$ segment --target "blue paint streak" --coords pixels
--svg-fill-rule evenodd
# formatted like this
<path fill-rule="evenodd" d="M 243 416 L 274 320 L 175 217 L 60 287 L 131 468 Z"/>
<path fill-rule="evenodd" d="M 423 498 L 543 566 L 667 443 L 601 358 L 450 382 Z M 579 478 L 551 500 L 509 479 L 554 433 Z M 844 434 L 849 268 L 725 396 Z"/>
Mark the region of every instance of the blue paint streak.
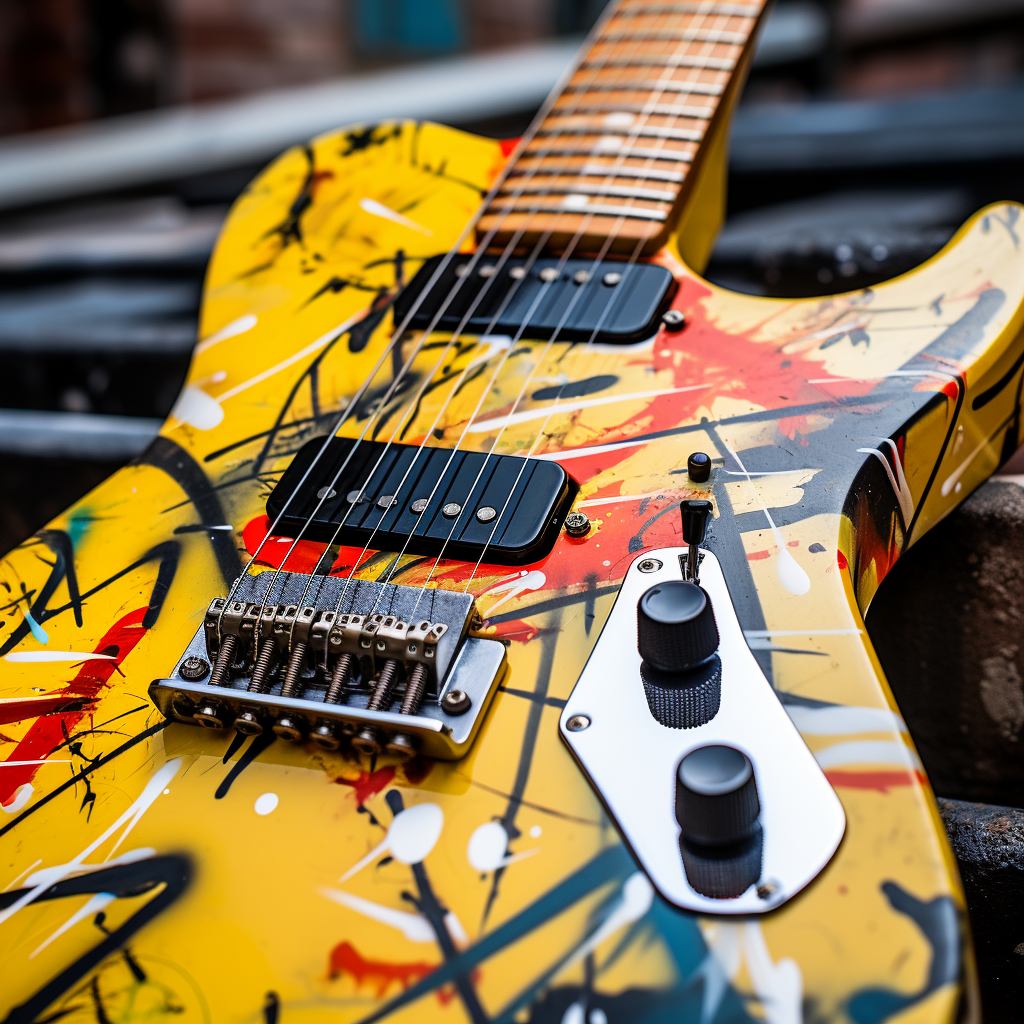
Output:
<path fill-rule="evenodd" d="M 32 635 L 36 641 L 44 645 L 49 642 L 49 636 L 37 622 L 32 615 L 30 610 L 26 608 L 24 611 L 24 616 L 27 622 Z"/>

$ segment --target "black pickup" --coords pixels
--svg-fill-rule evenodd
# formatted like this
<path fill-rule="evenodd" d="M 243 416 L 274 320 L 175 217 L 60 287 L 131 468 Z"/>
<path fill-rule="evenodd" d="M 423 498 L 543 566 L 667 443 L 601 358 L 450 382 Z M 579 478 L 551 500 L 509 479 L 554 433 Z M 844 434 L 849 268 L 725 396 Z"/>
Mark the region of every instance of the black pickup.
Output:
<path fill-rule="evenodd" d="M 267 510 L 272 522 L 284 511 L 275 533 L 293 537 L 306 525 L 303 538 L 337 543 L 439 556 L 476 562 L 482 556 L 490 563 L 515 565 L 537 560 L 551 549 L 578 486 L 556 462 L 509 456 L 369 441 L 335 437 L 329 443 L 304 483 L 299 484 L 324 444 L 324 438 L 313 439 L 301 448 L 268 499 Z"/>
<path fill-rule="evenodd" d="M 482 296 L 462 330 L 469 335 L 491 334 L 516 335 L 529 339 L 548 339 L 557 333 L 557 339 L 573 342 L 633 343 L 653 336 L 677 285 L 668 269 L 651 263 L 596 262 L 585 259 L 570 259 L 561 266 L 555 258 L 536 259 L 528 271 L 522 258 L 514 258 L 502 263 L 498 257 L 481 256 L 470 270 L 471 254 L 459 254 L 453 258 L 413 314 L 408 326 L 414 329 L 456 330 L 482 292 Z M 428 259 L 395 301 L 394 324 L 402 324 L 444 257 Z M 435 317 L 451 297 L 435 325 Z"/>

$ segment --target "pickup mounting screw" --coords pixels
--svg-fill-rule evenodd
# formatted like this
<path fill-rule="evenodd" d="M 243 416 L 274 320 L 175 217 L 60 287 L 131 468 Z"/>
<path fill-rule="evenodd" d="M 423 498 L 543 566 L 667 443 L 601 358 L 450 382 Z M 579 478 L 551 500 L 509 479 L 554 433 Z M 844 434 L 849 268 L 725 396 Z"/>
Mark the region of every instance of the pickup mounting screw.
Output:
<path fill-rule="evenodd" d="M 454 689 L 447 692 L 442 700 L 442 707 L 446 714 L 457 716 L 463 714 L 470 709 L 472 703 L 469 695 L 462 690 Z"/>
<path fill-rule="evenodd" d="M 578 732 L 587 729 L 591 724 L 590 718 L 585 715 L 573 715 L 566 721 L 566 729 L 571 732 Z"/>
<path fill-rule="evenodd" d="M 682 330 L 686 324 L 685 316 L 682 311 L 674 309 L 669 309 L 663 314 L 662 321 L 665 329 L 671 332 L 676 332 Z"/>
<path fill-rule="evenodd" d="M 566 518 L 564 522 L 566 532 L 570 537 L 579 538 L 586 536 L 591 531 L 591 522 L 586 514 L 579 512 L 572 512 Z"/>
<path fill-rule="evenodd" d="M 637 566 L 638 571 L 645 573 L 652 573 L 658 571 L 663 567 L 663 563 L 659 560 L 655 558 L 648 558 L 641 561 Z"/>
<path fill-rule="evenodd" d="M 179 668 L 179 674 L 182 679 L 189 681 L 198 681 L 206 677 L 210 671 L 210 664 L 204 659 L 197 656 L 190 656 L 183 661 Z"/>

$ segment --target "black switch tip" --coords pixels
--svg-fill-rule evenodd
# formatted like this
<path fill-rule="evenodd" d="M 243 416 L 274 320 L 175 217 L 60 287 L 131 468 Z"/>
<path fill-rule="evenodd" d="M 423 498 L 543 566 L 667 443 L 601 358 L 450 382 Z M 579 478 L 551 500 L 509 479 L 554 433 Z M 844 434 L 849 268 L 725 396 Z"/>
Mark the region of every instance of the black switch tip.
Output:
<path fill-rule="evenodd" d="M 689 499 L 681 502 L 682 532 L 682 537 L 685 544 L 699 547 L 704 541 L 708 523 L 713 511 L 713 504 L 709 500 Z"/>
<path fill-rule="evenodd" d="M 695 452 L 689 455 L 687 462 L 687 470 L 689 478 L 692 482 L 701 483 L 708 481 L 711 473 L 712 461 L 709 455 L 703 452 Z"/>

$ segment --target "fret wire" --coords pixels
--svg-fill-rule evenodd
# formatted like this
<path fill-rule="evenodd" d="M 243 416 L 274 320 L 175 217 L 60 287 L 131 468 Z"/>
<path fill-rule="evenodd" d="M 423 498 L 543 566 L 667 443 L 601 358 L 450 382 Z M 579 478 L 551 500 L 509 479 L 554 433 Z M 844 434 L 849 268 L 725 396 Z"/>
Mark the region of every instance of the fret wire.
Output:
<path fill-rule="evenodd" d="M 599 125 L 569 125 L 544 127 L 550 123 L 546 120 L 537 133 L 539 136 L 570 135 L 595 135 L 603 138 L 612 137 L 630 138 L 635 137 L 658 138 L 694 142 L 701 142 L 705 136 L 705 131 L 699 130 L 661 126 L 643 125 L 620 130 Z"/>
<path fill-rule="evenodd" d="M 537 213 L 550 213 L 566 215 L 587 215 L 607 217 L 623 217 L 627 219 L 665 222 L 667 213 L 642 207 L 628 206 L 616 206 L 604 204 L 587 204 L 576 207 L 557 204 L 531 203 L 525 210 L 506 203 L 493 202 L 488 209 L 499 210 L 508 214 L 520 214 L 531 216 Z"/>
<path fill-rule="evenodd" d="M 670 80 L 662 84 L 654 80 L 644 80 L 626 79 L 626 80 L 607 82 L 597 82 L 587 85 L 569 83 L 564 92 L 584 92 L 612 91 L 633 92 L 649 92 L 660 91 L 703 95 L 720 96 L 724 91 L 724 86 L 714 83 L 692 82 Z"/>
<path fill-rule="evenodd" d="M 714 115 L 716 108 L 706 107 L 691 107 L 668 104 L 656 104 L 615 102 L 607 104 L 576 104 L 571 114 L 556 106 L 552 111 L 552 116 L 580 116 L 584 114 L 621 112 L 643 114 L 650 116 L 683 117 L 699 120 L 710 120 Z"/>
<path fill-rule="evenodd" d="M 750 33 L 708 29 L 704 30 L 682 30 L 665 29 L 659 30 L 613 33 L 600 36 L 598 44 L 622 42 L 656 42 L 660 41 L 677 42 L 692 42 L 728 45 L 745 45 Z"/>
<path fill-rule="evenodd" d="M 565 185 L 565 190 L 574 194 L 620 197 L 671 203 L 675 201 L 678 193 L 674 191 L 613 184 L 597 185 L 581 182 Z M 557 187 L 542 183 L 530 183 L 518 187 L 522 194 L 532 194 L 545 191 L 554 192 Z M 498 196 L 504 195 L 506 190 L 502 189 Z"/>
<path fill-rule="evenodd" d="M 535 176 L 609 177 L 647 179 L 681 184 L 686 178 L 682 172 L 660 169 L 608 164 L 584 164 L 578 165 L 556 164 L 549 166 L 529 166 L 529 171 Z"/>
<path fill-rule="evenodd" d="M 580 65 L 581 69 L 589 70 L 624 67 L 655 67 L 670 68 L 689 67 L 708 70 L 732 71 L 736 63 L 735 59 L 697 56 L 685 56 L 674 57 L 670 54 L 662 55 L 637 55 L 630 57 L 621 57 L 597 58 L 592 62 L 589 57 Z"/>
<path fill-rule="evenodd" d="M 605 154 L 595 153 L 593 147 L 579 147 L 573 148 L 563 145 L 554 147 L 546 147 L 538 151 L 524 150 L 522 156 L 536 158 L 540 156 L 566 156 L 593 157 L 603 155 L 613 155 L 623 158 L 630 158 L 663 160 L 669 162 L 691 163 L 693 159 L 693 154 L 689 152 L 680 150 L 657 148 L 644 148 L 630 147 L 625 153 L 617 153 L 613 150 Z"/>
<path fill-rule="evenodd" d="M 662 14 L 695 14 L 705 16 L 728 16 L 757 18 L 761 12 L 761 6 L 731 3 L 705 4 L 698 2 L 641 3 L 623 4 L 615 13 L 614 18 Z"/>

